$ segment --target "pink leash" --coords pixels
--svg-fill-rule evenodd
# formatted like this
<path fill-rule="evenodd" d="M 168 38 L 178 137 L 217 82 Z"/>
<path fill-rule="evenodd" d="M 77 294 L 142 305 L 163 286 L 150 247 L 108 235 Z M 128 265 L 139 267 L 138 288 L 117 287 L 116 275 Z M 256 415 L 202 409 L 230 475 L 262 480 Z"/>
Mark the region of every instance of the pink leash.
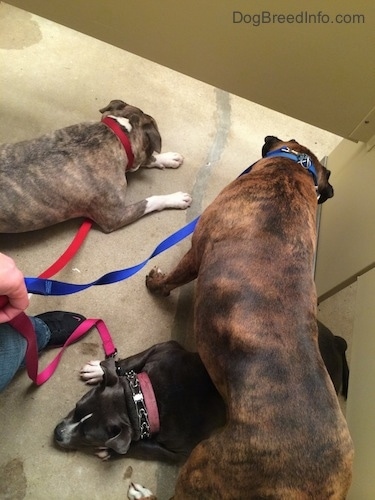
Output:
<path fill-rule="evenodd" d="M 42 384 L 50 378 L 55 371 L 58 365 L 63 353 L 68 346 L 85 334 L 95 325 L 101 337 L 106 357 L 113 357 L 118 353 L 113 344 L 110 334 L 104 322 L 100 319 L 86 319 L 78 326 L 67 340 L 57 356 L 39 375 L 38 372 L 38 354 L 36 336 L 33 326 L 28 316 L 22 312 L 15 318 L 8 323 L 23 336 L 27 342 L 27 348 L 25 357 L 27 373 L 32 381 L 38 386 Z M 92 222 L 87 219 L 82 224 L 72 242 L 63 254 L 48 268 L 38 277 L 47 279 L 59 272 L 73 257 L 79 249 L 91 228 Z M 101 121 L 112 130 L 118 137 L 126 152 L 128 159 L 128 168 L 132 167 L 134 161 L 134 157 L 129 139 L 116 120 L 106 117 Z M 0 296 L 0 308 L 4 307 L 8 300 L 6 296 Z"/>
<path fill-rule="evenodd" d="M 38 374 L 38 353 L 36 335 L 32 324 L 28 316 L 23 311 L 8 323 L 23 336 L 27 342 L 27 347 L 25 356 L 27 373 L 30 378 L 36 385 L 40 386 L 50 378 L 55 371 L 66 348 L 85 334 L 93 327 L 96 327 L 101 337 L 104 350 L 106 357 L 114 357 L 117 353 L 110 334 L 104 322 L 100 319 L 86 319 L 77 327 L 67 340 L 56 357 L 42 372 Z M 68 248 L 59 258 L 56 262 L 39 276 L 48 279 L 62 269 L 78 250 L 86 237 L 91 226 L 91 221 L 85 220 L 81 226 L 76 236 Z M 4 307 L 8 300 L 6 296 L 0 296 L 0 308 Z"/>

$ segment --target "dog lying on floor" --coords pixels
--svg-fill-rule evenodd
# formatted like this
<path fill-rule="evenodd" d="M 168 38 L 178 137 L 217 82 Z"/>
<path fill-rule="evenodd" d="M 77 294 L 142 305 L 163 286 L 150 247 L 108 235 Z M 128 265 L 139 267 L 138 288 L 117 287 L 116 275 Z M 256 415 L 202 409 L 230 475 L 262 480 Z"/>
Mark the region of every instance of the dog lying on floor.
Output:
<path fill-rule="evenodd" d="M 190 206 L 192 200 L 189 194 L 181 192 L 167 195 L 152 196 L 126 207 L 126 172 L 135 171 L 140 167 L 177 168 L 183 163 L 183 157 L 177 153 L 161 153 L 161 137 L 155 120 L 137 108 L 118 100 L 114 100 L 101 110 L 102 122 L 83 123 L 64 128 L 38 138 L 13 144 L 0 144 L 0 182 L 1 186 L 0 209 L 0 233 L 17 233 L 45 228 L 60 222 L 79 217 L 90 218 L 106 233 L 116 230 L 138 219 L 148 213 L 168 208 L 185 209 Z"/>
<path fill-rule="evenodd" d="M 150 292 L 166 296 L 175 288 L 196 279 L 194 310 L 194 327 L 197 350 L 214 384 L 224 399 L 227 409 L 227 425 L 196 447 L 180 471 L 175 490 L 175 499 L 277 499 L 281 500 L 314 499 L 344 499 L 351 483 L 353 455 L 353 445 L 347 425 L 318 349 L 317 300 L 313 274 L 313 264 L 316 247 L 316 221 L 317 199 L 320 204 L 333 196 L 333 189 L 328 181 L 330 173 L 307 148 L 293 140 L 283 141 L 273 136 L 267 136 L 262 151 L 262 159 L 255 163 L 250 172 L 231 182 L 203 212 L 193 234 L 191 248 L 172 272 L 165 274 L 154 268 L 145 280 Z"/>
<path fill-rule="evenodd" d="M 90 384 L 101 383 L 80 399 L 73 410 L 55 427 L 54 435 L 55 443 L 64 448 L 80 449 L 90 447 L 96 448 L 98 456 L 105 460 L 110 458 L 112 451 L 134 458 L 159 460 L 177 463 L 183 463 L 196 445 L 225 423 L 225 407 L 224 402 L 213 385 L 197 353 L 187 351 L 175 341 L 168 341 L 154 346 L 141 353 L 118 362 L 117 367 L 112 359 L 104 361 L 92 361 L 84 366 L 81 371 L 81 378 Z M 124 374 L 132 370 L 138 373 L 147 373 L 155 393 L 160 423 L 160 431 L 142 439 L 138 417 L 134 412 L 136 404 L 129 388 L 131 382 Z M 349 371 L 345 355 L 346 343 L 344 339 L 333 335 L 329 329 L 319 322 L 319 342 L 321 354 L 337 393 L 340 391 L 346 399 L 347 393 Z M 146 406 L 147 413 L 152 414 L 152 410 Z"/>
<path fill-rule="evenodd" d="M 116 365 L 112 357 L 101 362 L 94 362 L 82 368 L 82 376 L 84 380 L 94 383 L 102 379 L 101 383 L 83 396 L 72 411 L 56 427 L 54 433 L 55 442 L 60 446 L 66 448 L 80 449 L 88 446 L 98 448 L 98 457 L 105 459 L 109 458 L 111 451 L 134 458 L 165 461 L 171 463 L 180 463 L 186 460 L 194 446 L 210 435 L 212 431 L 225 424 L 225 407 L 222 399 L 213 385 L 197 353 L 188 352 L 175 341 L 169 341 L 152 347 L 140 353 L 120 361 Z M 141 373 L 146 374 L 152 386 L 151 397 L 147 390 L 147 384 L 139 378 Z M 139 417 L 147 414 L 147 421 Z"/>

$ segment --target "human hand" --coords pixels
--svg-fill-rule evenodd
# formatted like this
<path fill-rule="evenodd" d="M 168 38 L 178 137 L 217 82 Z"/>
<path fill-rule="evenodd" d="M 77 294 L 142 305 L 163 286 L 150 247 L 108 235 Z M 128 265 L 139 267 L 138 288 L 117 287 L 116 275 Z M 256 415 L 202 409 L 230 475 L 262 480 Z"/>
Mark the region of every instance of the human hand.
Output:
<path fill-rule="evenodd" d="M 0 323 L 8 322 L 15 317 L 21 312 L 27 308 L 29 304 L 29 300 L 23 274 L 17 267 L 13 259 L 1 253 L 0 254 L 0 298 L 4 295 L 7 301 L 4 306 L 0 301 Z"/>

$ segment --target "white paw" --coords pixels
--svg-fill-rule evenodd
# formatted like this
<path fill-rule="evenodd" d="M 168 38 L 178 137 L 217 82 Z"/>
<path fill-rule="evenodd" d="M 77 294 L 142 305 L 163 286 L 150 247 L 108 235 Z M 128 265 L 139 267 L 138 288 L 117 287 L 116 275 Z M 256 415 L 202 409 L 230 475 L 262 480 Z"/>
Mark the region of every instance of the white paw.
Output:
<path fill-rule="evenodd" d="M 100 360 L 94 360 L 90 361 L 82 367 L 80 371 L 80 375 L 81 379 L 85 381 L 88 384 L 96 384 L 102 381 L 104 372 L 100 365 Z"/>
<path fill-rule="evenodd" d="M 189 207 L 191 205 L 192 201 L 192 197 L 188 193 L 180 192 L 176 192 L 176 193 L 165 195 L 165 204 L 166 202 L 165 208 L 185 209 Z"/>
<path fill-rule="evenodd" d="M 167 152 L 165 153 L 155 154 L 154 157 L 155 157 L 155 161 L 154 166 L 161 168 L 177 168 L 181 166 L 184 160 L 183 156 L 181 154 L 173 152 Z"/>
<path fill-rule="evenodd" d="M 146 199 L 147 203 L 145 211 L 145 214 L 155 211 L 159 211 L 163 210 L 167 208 L 182 209 L 186 209 L 190 206 L 192 201 L 192 197 L 187 193 L 181 192 L 177 192 L 172 194 L 166 195 L 155 195 L 150 197 Z"/>
<path fill-rule="evenodd" d="M 146 498 L 150 499 L 155 498 L 151 491 L 144 487 L 136 483 L 130 483 L 128 491 L 128 499 L 131 500 L 145 499 Z"/>
<path fill-rule="evenodd" d="M 100 448 L 96 448 L 95 455 L 99 458 L 104 461 L 108 460 L 111 456 L 108 448 L 104 447 L 98 447 Z"/>

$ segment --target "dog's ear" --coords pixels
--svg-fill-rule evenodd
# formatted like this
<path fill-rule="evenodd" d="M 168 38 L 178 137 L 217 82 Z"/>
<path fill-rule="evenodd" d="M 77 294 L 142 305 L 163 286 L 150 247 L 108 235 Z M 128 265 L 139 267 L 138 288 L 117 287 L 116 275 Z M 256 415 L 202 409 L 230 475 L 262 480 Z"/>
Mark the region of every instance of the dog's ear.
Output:
<path fill-rule="evenodd" d="M 102 388 L 103 387 L 108 387 L 116 385 L 118 382 L 118 376 L 116 372 L 116 368 L 115 361 L 113 358 L 109 358 L 99 363 L 102 368 L 104 373 L 103 375 L 103 379 L 101 383 Z"/>
<path fill-rule="evenodd" d="M 320 177 L 318 181 L 318 194 L 320 195 L 318 200 L 318 204 L 322 204 L 323 203 L 328 199 L 333 197 L 334 195 L 334 190 L 332 185 L 328 182 L 331 172 L 327 169 L 324 167 L 322 167 L 321 175 L 318 177 Z"/>
<path fill-rule="evenodd" d="M 105 113 L 110 114 L 115 111 L 124 109 L 126 105 L 126 103 L 121 100 L 112 100 L 107 106 L 99 110 L 100 113 L 103 114 Z"/>
<path fill-rule="evenodd" d="M 264 140 L 265 140 L 265 143 L 262 148 L 262 157 L 264 158 L 269 151 L 279 142 L 283 142 L 280 139 L 274 136 L 266 136 Z"/>
<path fill-rule="evenodd" d="M 129 426 L 123 426 L 120 428 L 119 426 L 118 430 L 119 432 L 113 437 L 109 439 L 105 442 L 105 446 L 113 450 L 122 455 L 126 454 L 129 448 L 131 441 L 131 430 Z"/>
<path fill-rule="evenodd" d="M 146 152 L 147 156 L 151 156 L 154 152 L 159 153 L 161 152 L 162 142 L 160 134 L 156 123 L 152 117 L 146 115 L 144 116 L 148 119 L 143 123 L 142 127 L 146 141 L 146 144 L 144 144 L 144 148 Z"/>

